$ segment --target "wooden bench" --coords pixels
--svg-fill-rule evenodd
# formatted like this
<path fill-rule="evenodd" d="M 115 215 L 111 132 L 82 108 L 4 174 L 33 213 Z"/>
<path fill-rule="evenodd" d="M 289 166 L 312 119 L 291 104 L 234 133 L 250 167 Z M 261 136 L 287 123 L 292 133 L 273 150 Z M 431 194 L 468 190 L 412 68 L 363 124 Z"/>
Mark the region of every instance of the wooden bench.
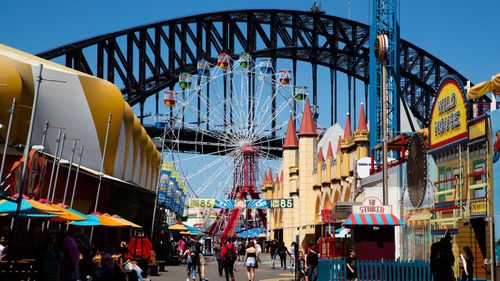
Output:
<path fill-rule="evenodd" d="M 134 271 L 126 271 L 127 279 L 129 281 L 138 281 L 138 277 L 136 272 Z"/>
<path fill-rule="evenodd" d="M 158 263 L 153 263 L 155 264 L 148 264 L 149 272 L 150 275 L 153 276 L 159 276 L 159 271 L 158 273 L 159 267 Z"/>
<path fill-rule="evenodd" d="M 167 261 L 158 260 L 157 262 L 159 267 L 159 271 L 162 272 L 166 272 L 165 268 L 166 262 Z"/>

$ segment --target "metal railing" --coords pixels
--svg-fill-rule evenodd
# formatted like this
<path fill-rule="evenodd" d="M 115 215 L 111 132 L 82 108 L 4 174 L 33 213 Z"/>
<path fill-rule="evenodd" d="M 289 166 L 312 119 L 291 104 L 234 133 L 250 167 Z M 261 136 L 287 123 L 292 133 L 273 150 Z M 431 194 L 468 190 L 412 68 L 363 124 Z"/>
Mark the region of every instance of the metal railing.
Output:
<path fill-rule="evenodd" d="M 385 261 L 363 260 L 358 260 L 356 264 L 357 280 L 360 281 L 373 281 L 377 280 L 390 281 L 431 281 L 433 280 L 430 269 L 429 263 L 422 261 Z M 318 267 L 318 281 L 342 281 L 347 280 L 347 265 L 345 259 L 320 259 Z"/>

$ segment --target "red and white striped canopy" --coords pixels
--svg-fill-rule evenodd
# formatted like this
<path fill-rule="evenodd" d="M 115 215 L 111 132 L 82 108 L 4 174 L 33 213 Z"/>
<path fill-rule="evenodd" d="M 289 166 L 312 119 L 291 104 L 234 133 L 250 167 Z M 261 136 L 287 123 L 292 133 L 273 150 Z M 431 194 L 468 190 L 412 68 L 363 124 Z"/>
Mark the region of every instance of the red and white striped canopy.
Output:
<path fill-rule="evenodd" d="M 349 226 L 355 226 L 362 225 L 371 226 L 369 225 L 378 226 L 395 226 L 404 225 L 404 222 L 399 219 L 395 216 L 391 214 L 351 214 L 345 221 L 344 225 Z"/>

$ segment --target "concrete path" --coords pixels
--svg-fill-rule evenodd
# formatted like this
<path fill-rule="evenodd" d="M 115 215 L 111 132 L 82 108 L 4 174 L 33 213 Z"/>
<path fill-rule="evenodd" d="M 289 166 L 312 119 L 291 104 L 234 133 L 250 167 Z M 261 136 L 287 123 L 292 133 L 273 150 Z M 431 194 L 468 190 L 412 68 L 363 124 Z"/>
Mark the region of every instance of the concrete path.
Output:
<path fill-rule="evenodd" d="M 268 255 L 261 257 L 262 262 L 256 270 L 256 281 L 293 281 L 293 273 L 291 273 L 289 269 L 285 270 L 281 270 L 279 266 L 275 269 L 271 269 L 271 261 Z M 166 269 L 169 272 L 160 272 L 161 275 L 155 277 L 147 276 L 153 281 L 175 280 L 176 281 L 185 281 L 187 277 L 186 272 L 186 264 L 182 264 L 178 266 L 167 266 Z M 210 281 L 225 281 L 225 277 L 221 277 L 218 275 L 217 262 L 212 260 L 211 258 L 206 258 L 205 272 L 206 278 Z M 247 281 L 246 268 L 243 262 L 237 262 L 235 266 L 236 270 L 235 275 L 235 281 Z"/>

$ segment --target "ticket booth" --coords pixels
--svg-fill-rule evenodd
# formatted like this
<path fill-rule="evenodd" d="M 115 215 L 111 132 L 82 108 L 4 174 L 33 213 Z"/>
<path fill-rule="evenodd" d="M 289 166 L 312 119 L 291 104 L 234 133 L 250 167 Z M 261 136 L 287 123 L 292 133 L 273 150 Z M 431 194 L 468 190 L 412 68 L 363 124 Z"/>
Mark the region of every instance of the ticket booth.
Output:
<path fill-rule="evenodd" d="M 378 197 L 367 197 L 363 203 L 363 205 L 353 206 L 353 212 L 346 220 L 344 225 L 351 228 L 351 237 L 356 253 L 357 258 L 361 260 L 395 260 L 395 236 L 394 227 L 405 224 L 402 221 L 392 214 L 392 206 L 384 206 Z"/>

